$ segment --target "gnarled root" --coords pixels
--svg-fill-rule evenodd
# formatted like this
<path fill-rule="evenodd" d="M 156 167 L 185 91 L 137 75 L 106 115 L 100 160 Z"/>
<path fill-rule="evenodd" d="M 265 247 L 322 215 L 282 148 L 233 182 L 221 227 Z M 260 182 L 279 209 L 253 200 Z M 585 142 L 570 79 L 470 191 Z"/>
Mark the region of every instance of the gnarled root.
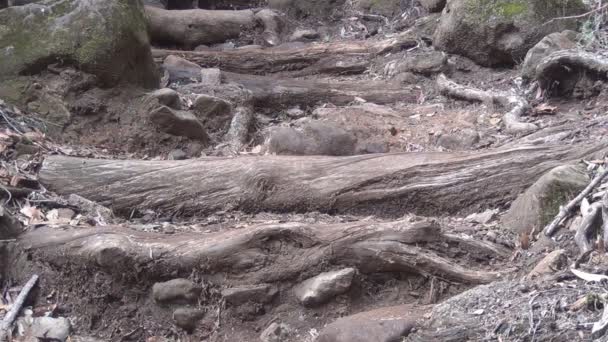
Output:
<path fill-rule="evenodd" d="M 440 74 L 437 79 L 437 83 L 439 91 L 447 96 L 470 101 L 498 104 L 503 107 L 508 109 L 508 112 L 504 115 L 503 120 L 506 131 L 510 133 L 525 133 L 539 129 L 535 124 L 521 122 L 521 116 L 525 114 L 529 107 L 527 100 L 524 97 L 509 93 L 501 92 L 495 92 L 485 91 L 470 87 L 460 85 L 449 79 L 444 74 Z"/>
<path fill-rule="evenodd" d="M 546 90 L 553 88 L 560 94 L 564 94 L 572 92 L 576 84 L 581 77 L 590 77 L 593 79 L 608 79 L 608 58 L 602 55 L 587 52 L 578 50 L 563 50 L 551 54 L 540 61 L 535 70 L 534 78 L 539 82 L 541 89 Z"/>

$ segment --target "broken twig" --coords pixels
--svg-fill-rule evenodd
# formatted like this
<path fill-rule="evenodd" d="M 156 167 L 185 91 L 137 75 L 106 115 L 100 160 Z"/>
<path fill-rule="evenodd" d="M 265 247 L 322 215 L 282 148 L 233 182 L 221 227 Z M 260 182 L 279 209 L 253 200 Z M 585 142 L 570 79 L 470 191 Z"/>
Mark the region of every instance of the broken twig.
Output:
<path fill-rule="evenodd" d="M 570 215 L 573 210 L 590 192 L 600 184 L 603 179 L 608 175 L 608 169 L 604 169 L 599 173 L 596 176 L 586 188 L 577 196 L 565 206 L 560 208 L 560 210 L 558 214 L 551 223 L 544 228 L 544 234 L 549 237 L 553 236 L 558 229 L 561 223 Z"/>
<path fill-rule="evenodd" d="M 11 308 L 6 315 L 0 324 L 0 341 L 8 341 L 8 335 L 11 334 L 12 330 L 11 328 L 13 323 L 21 309 L 29 293 L 35 285 L 38 280 L 38 275 L 33 275 L 23 288 L 16 299 Z"/>

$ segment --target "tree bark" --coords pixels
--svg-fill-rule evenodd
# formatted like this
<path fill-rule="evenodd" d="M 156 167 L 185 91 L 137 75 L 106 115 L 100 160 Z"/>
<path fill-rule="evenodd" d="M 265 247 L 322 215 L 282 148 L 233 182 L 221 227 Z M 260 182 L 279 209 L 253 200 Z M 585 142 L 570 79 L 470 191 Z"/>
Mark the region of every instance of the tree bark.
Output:
<path fill-rule="evenodd" d="M 461 238 L 443 234 L 438 224 L 428 220 L 411 221 L 404 220 L 391 222 L 373 222 L 367 221 L 334 224 L 280 223 L 265 224 L 207 234 L 184 233 L 169 236 L 164 234 L 142 232 L 123 227 L 85 228 L 41 228 L 20 237 L 19 243 L 27 249 L 44 255 L 45 262 L 64 264 L 66 258 L 75 262 L 91 263 L 112 273 L 123 274 L 125 269 L 145 269 L 148 276 L 157 277 L 173 273 L 190 274 L 195 268 L 203 268 L 203 272 L 208 274 L 225 273 L 226 280 L 232 283 L 240 279 L 250 283 L 284 281 L 315 274 L 320 266 L 327 263 L 354 266 L 364 273 L 389 272 L 409 272 L 435 276 L 452 281 L 467 283 L 486 283 L 498 279 L 499 273 L 475 270 L 473 265 L 462 266 L 442 253 L 447 245 L 468 254 L 470 238 Z M 476 251 L 485 254 L 485 260 L 508 257 L 510 250 L 484 241 Z"/>
<path fill-rule="evenodd" d="M 179 56 L 205 67 L 218 67 L 226 71 L 247 74 L 262 74 L 302 70 L 308 68 L 316 69 L 324 73 L 343 73 L 348 70 L 346 67 L 340 68 L 337 63 L 333 63 L 334 67 L 327 67 L 336 59 L 350 60 L 351 73 L 362 68 L 353 66 L 357 60 L 361 63 L 369 60 L 376 55 L 391 51 L 395 51 L 416 46 L 417 42 L 415 35 L 406 32 L 394 38 L 375 42 L 366 41 L 358 42 L 343 42 L 304 44 L 296 47 L 286 48 L 281 46 L 272 48 L 235 49 L 220 51 L 186 51 L 153 49 L 152 53 L 156 61 L 160 63 L 169 55 Z"/>
<path fill-rule="evenodd" d="M 170 213 L 179 211 L 187 215 L 203 215 L 222 210 L 297 212 L 312 211 L 357 213 L 397 217 L 408 211 L 429 215 L 464 213 L 499 206 L 513 199 L 546 172 L 557 166 L 608 151 L 608 141 L 590 144 L 523 147 L 472 153 L 407 153 L 364 155 L 347 157 L 307 156 L 269 156 L 226 158 L 206 158 L 182 161 L 99 160 L 56 156 L 47 157 L 39 173 L 40 181 L 49 189 L 62 194 L 77 194 L 113 208 L 118 213 L 149 209 Z"/>
<path fill-rule="evenodd" d="M 222 43 L 229 39 L 238 38 L 242 30 L 255 27 L 256 23 L 253 11 L 249 10 L 234 11 L 224 10 L 211 11 L 198 9 L 173 11 L 161 9 L 154 7 L 146 6 L 145 9 L 148 19 L 149 32 L 152 42 L 159 44 L 163 44 L 176 45 L 188 48 L 193 48 L 202 44 L 209 44 Z"/>

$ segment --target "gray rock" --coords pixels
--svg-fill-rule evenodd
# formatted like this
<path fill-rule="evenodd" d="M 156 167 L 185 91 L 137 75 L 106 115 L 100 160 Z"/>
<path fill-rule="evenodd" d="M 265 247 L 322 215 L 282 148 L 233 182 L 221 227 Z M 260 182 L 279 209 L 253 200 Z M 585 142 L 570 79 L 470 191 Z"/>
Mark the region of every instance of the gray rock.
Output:
<path fill-rule="evenodd" d="M 285 25 L 285 20 L 281 14 L 277 11 L 270 9 L 263 9 L 255 14 L 255 18 L 259 21 L 263 23 L 264 29 L 262 36 L 264 45 L 269 46 L 276 46 L 281 44 L 281 36 L 286 24 Z"/>
<path fill-rule="evenodd" d="M 430 12 L 440 12 L 442 11 L 446 4 L 446 0 L 418 0 L 422 6 Z"/>
<path fill-rule="evenodd" d="M 483 224 L 487 224 L 494 220 L 495 219 L 498 212 L 498 210 L 494 209 L 496 210 L 487 210 L 481 213 L 478 213 L 472 214 L 466 217 L 466 221 L 473 222 Z"/>
<path fill-rule="evenodd" d="M 290 327 L 286 324 L 274 322 L 264 330 L 260 336 L 260 340 L 263 342 L 288 342 L 292 331 Z"/>
<path fill-rule="evenodd" d="M 557 51 L 576 48 L 577 33 L 566 29 L 565 31 L 552 33 L 546 36 L 527 52 L 526 56 L 522 65 L 522 77 L 529 79 L 534 79 L 536 72 L 536 67 L 542 59 Z"/>
<path fill-rule="evenodd" d="M 464 129 L 457 132 L 446 134 L 440 134 L 437 140 L 437 145 L 447 149 L 455 151 L 458 150 L 464 150 L 468 149 L 472 147 L 479 142 L 479 134 L 476 130 L 470 129 Z"/>
<path fill-rule="evenodd" d="M 336 296 L 345 293 L 350 289 L 356 270 L 352 268 L 341 269 L 343 270 L 322 273 L 312 278 L 306 280 L 295 287 L 294 292 L 298 300 L 305 306 L 312 306 L 322 304 L 330 300 Z"/>
<path fill-rule="evenodd" d="M 402 84 L 418 84 L 420 81 L 422 77 L 411 72 L 401 72 L 403 73 L 399 73 L 394 76 L 394 80 L 395 80 Z"/>
<path fill-rule="evenodd" d="M 574 29 L 578 26 L 576 20 L 557 20 L 549 24 L 544 24 L 553 18 L 574 15 L 586 12 L 586 7 L 582 0 L 575 0 L 566 2 L 555 0 L 534 0 L 514 2 L 510 0 L 479 1 L 473 0 L 452 0 L 447 2 L 434 36 L 433 43 L 435 47 L 449 53 L 465 56 L 484 66 L 511 65 L 524 59 L 527 52 L 546 35 L 568 29 Z"/>
<path fill-rule="evenodd" d="M 262 304 L 270 302 L 277 295 L 277 290 L 274 286 L 267 284 L 262 284 L 258 285 L 253 285 L 230 288 L 222 290 L 222 296 L 226 301 L 226 302 L 236 306 L 249 302 L 262 303 Z"/>
<path fill-rule="evenodd" d="M 168 88 L 163 88 L 154 91 L 149 95 L 157 100 L 161 104 L 177 110 L 181 109 L 181 101 L 179 95 L 175 90 Z"/>
<path fill-rule="evenodd" d="M 221 84 L 221 73 L 220 69 L 216 68 L 206 68 L 201 70 L 201 83 L 208 86 L 217 86 Z"/>
<path fill-rule="evenodd" d="M 124 81 L 147 87 L 157 87 L 159 79 L 151 53 L 142 1 L 125 2 L 120 0 L 89 1 L 84 4 L 79 0 L 49 0 L 24 6 L 13 6 L 0 11 L 0 21 L 2 25 L 0 39 L 0 81 L 25 73 L 35 73 L 45 69 L 48 65 L 64 60 L 84 71 L 95 75 L 102 86 L 110 87 Z M 107 23 L 111 19 L 112 25 Z"/>
<path fill-rule="evenodd" d="M 532 231 L 539 232 L 555 217 L 559 211 L 559 207 L 563 205 L 573 198 L 586 187 L 590 180 L 583 165 L 563 165 L 555 168 L 544 175 L 514 201 L 508 211 L 502 218 L 502 222 L 504 226 L 520 234 L 528 234 Z"/>
<path fill-rule="evenodd" d="M 298 107 L 294 107 L 296 108 L 291 108 L 286 111 L 286 114 L 291 118 L 297 119 L 298 118 L 305 116 L 305 112 L 301 109 Z"/>
<path fill-rule="evenodd" d="M 172 55 L 168 55 L 163 62 L 163 69 L 169 73 L 169 82 L 193 80 L 193 81 L 200 82 L 202 77 L 201 73 L 202 69 L 199 65 L 189 61 L 183 58 Z"/>
<path fill-rule="evenodd" d="M 421 312 L 408 305 L 389 307 L 356 314 L 339 319 L 325 327 L 320 333 L 316 342 L 394 342 L 402 341 L 416 325 L 417 320 L 422 316 Z"/>
<path fill-rule="evenodd" d="M 181 136 L 202 141 L 208 141 L 209 137 L 204 126 L 197 118 L 194 114 L 186 111 L 180 111 L 174 110 L 166 106 L 162 106 L 152 111 L 149 115 L 150 121 L 156 125 L 160 130 L 166 133 L 177 136 Z"/>
<path fill-rule="evenodd" d="M 179 278 L 168 281 L 154 284 L 152 290 L 154 300 L 158 303 L 167 305 L 170 304 L 191 304 L 196 303 L 200 295 L 202 289 L 200 287 L 189 280 Z"/>
<path fill-rule="evenodd" d="M 402 60 L 397 63 L 395 67 L 395 73 L 407 72 L 411 72 L 428 76 L 442 72 L 444 72 L 446 68 L 448 59 L 445 53 L 438 51 L 427 51 L 427 52 L 416 54 L 409 54 Z"/>
<path fill-rule="evenodd" d="M 68 198 L 68 204 L 75 207 L 79 208 L 80 210 L 93 217 L 101 217 L 106 223 L 111 221 L 113 217 L 113 213 L 111 209 L 76 194 L 70 194 Z"/>
<path fill-rule="evenodd" d="M 389 147 L 387 143 L 373 142 L 369 142 L 364 145 L 360 152 L 360 153 L 367 154 L 383 153 L 387 153 L 390 151 Z"/>
<path fill-rule="evenodd" d="M 289 39 L 290 42 L 295 42 L 299 41 L 304 42 L 309 41 L 316 40 L 320 38 L 320 34 L 316 31 L 311 29 L 296 29 L 291 35 Z"/>
<path fill-rule="evenodd" d="M 233 116 L 233 108 L 231 103 L 220 98 L 208 95 L 198 95 L 193 104 L 193 110 L 197 117 L 203 122 L 204 126 L 213 131 L 227 128 L 228 127 Z"/>
<path fill-rule="evenodd" d="M 177 308 L 173 314 L 173 318 L 177 326 L 181 328 L 190 333 L 195 329 L 198 323 L 204 316 L 203 311 L 197 309 L 191 308 Z"/>
<path fill-rule="evenodd" d="M 170 151 L 168 155 L 168 160 L 184 160 L 188 158 L 187 153 L 180 149 L 175 149 L 171 151 Z"/>
<path fill-rule="evenodd" d="M 39 317 L 34 319 L 33 323 L 30 329 L 30 333 L 32 336 L 40 339 L 45 338 L 46 340 L 59 341 L 66 341 L 69 336 L 71 329 L 71 325 L 68 319 L 66 318 Z"/>
<path fill-rule="evenodd" d="M 277 154 L 296 155 L 331 155 L 336 156 L 353 155 L 356 151 L 357 138 L 352 134 L 343 129 L 324 122 L 313 121 L 306 124 L 302 127 L 302 132 L 292 128 L 283 127 L 274 130 L 271 134 L 267 142 L 268 148 L 268 152 Z"/>

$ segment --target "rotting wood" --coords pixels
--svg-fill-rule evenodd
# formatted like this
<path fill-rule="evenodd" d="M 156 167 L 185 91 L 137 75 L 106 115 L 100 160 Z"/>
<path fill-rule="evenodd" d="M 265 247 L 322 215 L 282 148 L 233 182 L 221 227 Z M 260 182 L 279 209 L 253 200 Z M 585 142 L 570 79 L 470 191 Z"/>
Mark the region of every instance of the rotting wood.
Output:
<path fill-rule="evenodd" d="M 179 56 L 205 67 L 218 67 L 226 71 L 245 74 L 264 74 L 291 71 L 305 70 L 304 74 L 310 74 L 314 72 L 331 74 L 348 72 L 353 73 L 366 70 L 361 65 L 378 54 L 410 48 L 418 44 L 416 36 L 408 32 L 404 32 L 393 38 L 379 41 L 316 43 L 296 45 L 292 47 L 285 47 L 236 49 L 216 51 L 212 50 L 192 51 L 152 49 L 152 55 L 159 64 L 169 55 Z M 336 66 L 330 62 L 337 60 L 350 60 L 350 70 Z"/>
<path fill-rule="evenodd" d="M 398 217 L 409 211 L 424 215 L 464 213 L 502 205 L 513 199 L 545 173 L 556 166 L 608 152 L 608 141 L 589 144 L 527 146 L 518 148 L 456 153 L 436 152 L 380 154 L 343 157 L 315 156 L 247 156 L 236 158 L 215 158 L 211 157 L 181 161 L 101 160 L 56 156 L 47 156 L 39 173 L 39 181 L 48 188 L 61 194 L 77 194 L 112 208 L 119 213 L 130 213 L 134 210 L 142 211 L 149 209 L 169 213 L 179 210 L 186 215 L 203 215 L 222 210 L 297 212 L 311 211 L 342 212 Z"/>
<path fill-rule="evenodd" d="M 43 253 L 46 262 L 66 260 L 90 262 L 111 272 L 120 272 L 145 264 L 146 271 L 155 276 L 173 272 L 188 274 L 195 268 L 202 268 L 207 274 L 224 273 L 228 280 L 246 279 L 250 282 L 272 282 L 289 280 L 314 271 L 319 264 L 330 263 L 357 267 L 362 273 L 391 272 L 409 272 L 435 276 L 451 281 L 467 283 L 487 283 L 499 278 L 499 273 L 476 270 L 471 265 L 463 266 L 439 252 L 444 242 L 456 242 L 448 235 L 443 235 L 437 222 L 425 219 L 417 221 L 404 220 L 389 222 L 374 222 L 366 221 L 332 224 L 282 223 L 271 223 L 207 234 L 185 233 L 168 236 L 163 234 L 141 232 L 123 227 L 106 227 L 99 229 L 89 229 L 76 227 L 59 230 L 52 228 L 43 228 L 19 237 L 19 244 L 30 251 Z M 489 258 L 500 258 L 504 256 L 487 249 L 479 252 L 487 254 Z M 435 249 L 428 248 L 434 244 L 438 245 Z"/>
<path fill-rule="evenodd" d="M 26 299 L 30 292 L 38 281 L 38 275 L 33 275 L 30 279 L 24 286 L 16 299 L 13 303 L 10 309 L 0 323 L 0 342 L 9 341 L 13 339 L 10 337 L 12 333 L 12 325 L 18 314 L 23 306 Z"/>
<path fill-rule="evenodd" d="M 449 96 L 470 101 L 474 101 L 492 104 L 498 104 L 503 107 L 507 108 L 508 112 L 504 114 L 503 121 L 507 132 L 514 133 L 528 133 L 539 128 L 534 124 L 521 122 L 521 117 L 525 114 L 529 107 L 527 100 L 523 96 L 519 96 L 515 94 L 504 92 L 498 92 L 486 91 L 466 86 L 460 85 L 448 79 L 444 74 L 440 74 L 437 79 L 437 84 L 439 91 Z"/>

